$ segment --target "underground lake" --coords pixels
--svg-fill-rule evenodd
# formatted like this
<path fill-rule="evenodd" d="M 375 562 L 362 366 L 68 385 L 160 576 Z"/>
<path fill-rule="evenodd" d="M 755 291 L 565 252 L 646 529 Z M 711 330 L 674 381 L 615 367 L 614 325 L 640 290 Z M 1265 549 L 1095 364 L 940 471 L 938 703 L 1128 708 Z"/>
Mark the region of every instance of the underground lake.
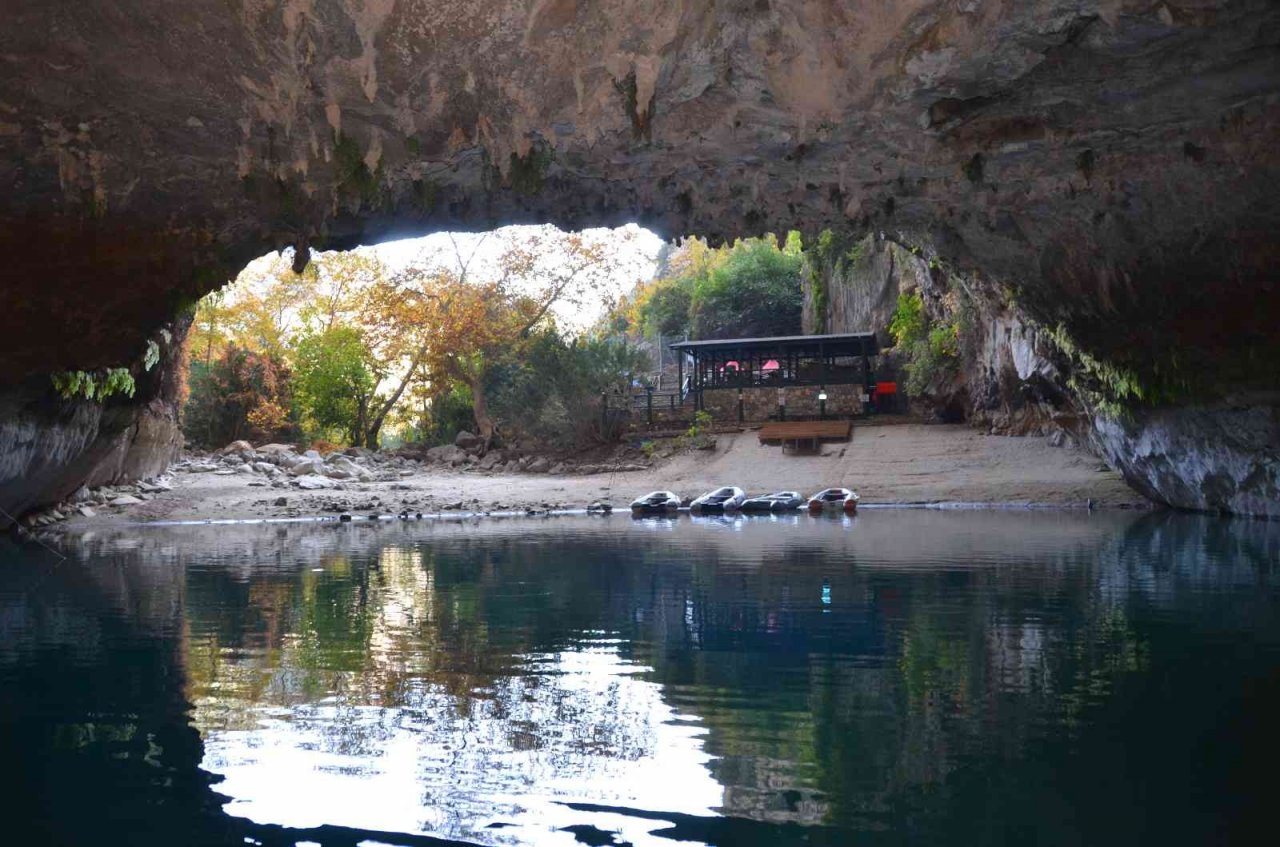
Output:
<path fill-rule="evenodd" d="M 1271 766 L 1280 750 L 1280 523 L 1169 513 L 882 509 L 850 517 L 650 518 L 580 516 L 447 521 L 295 522 L 120 528 L 66 536 L 52 549 L 3 541 L 0 559 L 0 755 L 5 765 L 6 844 L 713 844 L 717 845 L 1229 843 L 1270 820 Z"/>

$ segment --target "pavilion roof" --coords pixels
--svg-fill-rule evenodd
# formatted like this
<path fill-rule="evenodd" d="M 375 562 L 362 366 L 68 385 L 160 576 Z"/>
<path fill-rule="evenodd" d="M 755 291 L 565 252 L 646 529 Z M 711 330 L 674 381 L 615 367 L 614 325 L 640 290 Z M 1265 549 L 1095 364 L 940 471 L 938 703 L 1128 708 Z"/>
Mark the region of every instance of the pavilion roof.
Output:
<path fill-rule="evenodd" d="M 877 355 L 880 349 L 874 332 L 745 338 L 677 342 L 670 345 L 670 349 L 686 351 L 696 357 L 699 353 L 726 352 L 749 353 L 767 353 L 787 351 L 815 354 L 822 352 L 828 355 L 843 356 Z"/>

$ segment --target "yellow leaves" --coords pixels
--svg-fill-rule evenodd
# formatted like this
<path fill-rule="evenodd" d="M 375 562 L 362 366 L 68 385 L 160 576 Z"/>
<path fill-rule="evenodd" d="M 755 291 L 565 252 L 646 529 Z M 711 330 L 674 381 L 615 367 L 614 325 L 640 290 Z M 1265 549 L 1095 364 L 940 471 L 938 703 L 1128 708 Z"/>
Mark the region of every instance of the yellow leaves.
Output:
<path fill-rule="evenodd" d="M 246 414 L 246 421 L 254 428 L 269 433 L 285 429 L 289 422 L 289 410 L 280 403 L 268 398 L 263 398 Z"/>

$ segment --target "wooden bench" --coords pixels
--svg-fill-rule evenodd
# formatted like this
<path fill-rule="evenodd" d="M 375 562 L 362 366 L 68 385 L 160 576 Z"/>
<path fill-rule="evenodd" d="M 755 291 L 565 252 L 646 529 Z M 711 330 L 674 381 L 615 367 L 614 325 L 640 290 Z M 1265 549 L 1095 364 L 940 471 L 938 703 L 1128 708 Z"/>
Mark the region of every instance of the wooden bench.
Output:
<path fill-rule="evenodd" d="M 789 446 L 797 450 L 806 441 L 814 450 L 824 441 L 848 441 L 851 435 L 852 425 L 851 421 L 797 421 L 771 422 L 764 425 L 757 436 L 761 444 L 780 443 L 784 449 Z"/>

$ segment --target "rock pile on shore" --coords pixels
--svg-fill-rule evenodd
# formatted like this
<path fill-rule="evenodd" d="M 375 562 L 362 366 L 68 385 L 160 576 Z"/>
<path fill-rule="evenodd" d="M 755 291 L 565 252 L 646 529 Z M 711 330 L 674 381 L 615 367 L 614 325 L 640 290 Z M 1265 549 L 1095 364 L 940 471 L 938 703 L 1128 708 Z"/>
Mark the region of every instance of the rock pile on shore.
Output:
<path fill-rule="evenodd" d="M 144 503 L 160 493 L 172 491 L 172 485 L 165 476 L 130 484 L 104 486 L 93 489 L 82 487 L 63 501 L 52 506 L 29 513 L 22 518 L 21 524 L 28 529 L 46 527 L 63 521 L 74 516 L 93 517 L 100 511 L 107 509 L 117 509 Z"/>
<path fill-rule="evenodd" d="M 237 441 L 208 456 L 187 458 L 174 465 L 173 470 L 180 473 L 210 473 L 223 476 L 242 475 L 252 477 L 251 485 L 312 490 L 336 487 L 341 481 L 372 482 L 393 482 L 414 474 L 419 463 L 403 456 L 378 454 L 362 448 L 354 448 L 325 455 L 311 449 L 299 454 L 291 444 L 268 444 L 255 448 L 248 441 Z"/>
<path fill-rule="evenodd" d="M 314 449 L 299 453 L 291 444 L 267 444 L 256 448 L 246 441 L 236 441 L 210 455 L 189 457 L 172 466 L 173 471 L 181 473 L 211 473 L 224 476 L 241 475 L 253 477 L 249 485 L 315 490 L 340 487 L 343 482 L 392 482 L 411 476 L 427 467 L 496 474 L 528 473 L 532 474 L 549 473 L 554 475 L 607 473 L 646 470 L 648 465 L 636 462 L 617 461 L 601 463 L 556 459 L 519 450 L 494 449 L 482 454 L 480 439 L 464 431 L 460 432 L 454 444 L 420 450 L 412 448 L 377 452 L 357 447 L 323 455 Z"/>
<path fill-rule="evenodd" d="M 453 444 L 430 448 L 416 455 L 427 464 L 463 470 L 473 470 L 509 474 L 520 473 L 564 475 L 569 474 L 589 475 L 594 474 L 646 470 L 649 465 L 629 461 L 583 462 L 567 458 L 556 459 L 517 447 L 483 451 L 481 438 L 464 430 L 458 433 Z"/>
<path fill-rule="evenodd" d="M 515 474 L 559 476 L 605 474 L 648 470 L 649 466 L 636 449 L 620 446 L 578 457 L 548 455 L 522 444 L 484 451 L 479 437 L 461 431 L 453 444 L 431 448 L 407 447 L 379 452 L 357 447 L 325 453 L 276 442 L 255 446 L 247 441 L 235 441 L 212 453 L 188 453 L 168 468 L 167 474 L 227 476 L 229 487 L 216 486 L 214 490 L 229 492 L 239 486 L 276 490 L 269 499 L 255 503 L 255 508 L 281 516 L 350 511 L 417 512 L 519 512 L 535 514 L 583 505 L 538 499 L 464 503 L 455 498 L 422 498 L 423 476 L 436 472 L 482 476 Z M 56 504 L 24 515 L 20 525 L 28 529 L 41 529 L 75 516 L 94 517 L 145 503 L 159 493 L 173 490 L 168 475 L 136 483 L 82 490 Z M 321 500 L 278 496 L 285 492 L 316 492 Z M 381 503 L 366 495 L 375 489 L 394 498 Z M 165 510 L 145 509 L 146 517 L 154 518 Z"/>

